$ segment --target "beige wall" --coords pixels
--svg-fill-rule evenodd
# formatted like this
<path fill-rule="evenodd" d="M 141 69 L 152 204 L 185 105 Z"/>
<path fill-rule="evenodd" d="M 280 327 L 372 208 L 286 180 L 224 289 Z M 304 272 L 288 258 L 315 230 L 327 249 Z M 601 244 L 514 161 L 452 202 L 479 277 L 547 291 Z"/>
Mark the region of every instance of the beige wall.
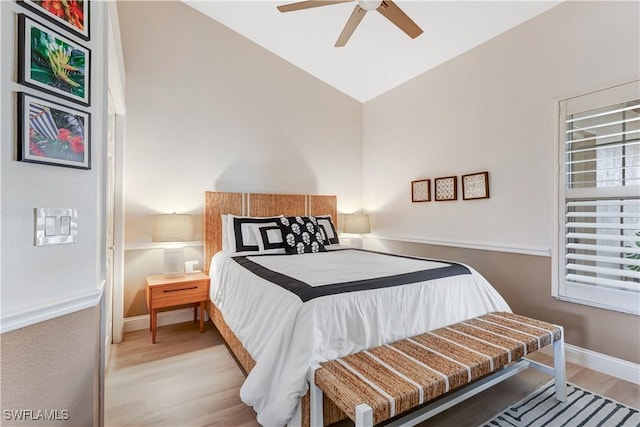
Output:
<path fill-rule="evenodd" d="M 150 243 L 153 214 L 174 212 L 195 214 L 201 223 L 205 190 L 224 191 L 338 194 L 339 210 L 350 212 L 361 207 L 362 107 L 359 103 L 181 2 L 143 2 L 127 1 L 118 3 L 127 81 L 126 101 L 127 115 L 125 166 L 125 239 L 128 246 Z M 160 250 L 150 249 L 154 253 L 142 254 L 143 250 L 127 251 L 125 270 L 125 312 L 127 316 L 146 313 L 146 307 L 140 304 L 144 275 L 160 273 L 162 269 Z"/>
<path fill-rule="evenodd" d="M 637 316 L 576 304 L 559 301 L 551 297 L 551 259 L 547 257 L 481 250 L 372 239 L 364 239 L 364 247 L 368 249 L 441 259 L 454 260 L 470 265 L 484 276 L 506 300 L 514 312 L 565 326 L 566 343 L 636 363 L 640 363 L 640 322 Z"/>
<path fill-rule="evenodd" d="M 637 78 L 640 67 L 639 2 L 565 2 L 529 21 L 365 104 L 364 109 L 363 170 L 363 196 L 365 208 L 372 212 L 371 222 L 374 234 L 385 238 L 445 242 L 468 247 L 489 246 L 499 252 L 450 248 L 386 242 L 388 249 L 468 262 L 485 274 L 504 296 L 515 311 L 562 324 L 567 328 L 568 341 L 578 346 L 638 363 L 640 359 L 640 319 L 635 316 L 554 300 L 551 296 L 551 251 L 553 235 L 556 149 L 556 116 L 554 98 L 606 87 L 610 84 Z M 446 202 L 410 203 L 410 180 L 466 174 L 485 170 L 490 172 L 490 199 Z M 543 255 L 529 256 L 503 253 L 510 250 Z"/>
<path fill-rule="evenodd" d="M 2 370 L 1 393 L 2 426 L 62 425 L 81 426 L 99 426 L 99 397 L 100 315 L 99 307 L 95 307 L 0 335 Z M 59 421 L 28 420 L 18 421 L 7 418 L 7 411 L 21 411 L 32 410 L 35 418 L 38 410 L 57 411 Z M 63 411 L 68 411 L 68 420 L 64 420 Z"/>

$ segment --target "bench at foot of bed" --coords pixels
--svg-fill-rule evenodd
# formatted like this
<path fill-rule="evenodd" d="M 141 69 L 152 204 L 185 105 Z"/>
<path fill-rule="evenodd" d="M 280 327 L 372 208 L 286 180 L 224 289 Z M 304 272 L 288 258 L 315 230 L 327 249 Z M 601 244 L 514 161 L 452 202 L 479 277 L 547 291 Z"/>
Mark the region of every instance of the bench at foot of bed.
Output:
<path fill-rule="evenodd" d="M 309 373 L 311 388 L 311 426 L 323 426 L 322 411 L 323 394 L 350 417 L 358 426 L 372 426 L 440 398 L 435 402 L 394 421 L 392 425 L 415 425 L 531 366 L 555 377 L 556 399 L 566 401 L 566 387 L 564 349 L 564 333 L 562 327 L 511 313 L 496 312 L 470 319 L 420 335 L 366 350 L 312 367 Z M 553 343 L 554 368 L 524 358 L 529 354 Z"/>

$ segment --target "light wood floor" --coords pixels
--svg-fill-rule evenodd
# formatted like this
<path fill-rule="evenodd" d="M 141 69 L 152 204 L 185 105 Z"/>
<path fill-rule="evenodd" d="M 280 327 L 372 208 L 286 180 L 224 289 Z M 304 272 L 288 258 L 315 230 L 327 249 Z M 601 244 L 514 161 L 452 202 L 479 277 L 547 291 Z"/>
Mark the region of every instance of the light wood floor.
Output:
<path fill-rule="evenodd" d="M 239 389 L 244 379 L 244 375 L 227 349 L 217 330 L 208 321 L 204 334 L 199 334 L 197 325 L 189 323 L 159 327 L 156 344 L 151 344 L 150 332 L 145 330 L 127 333 L 123 342 L 112 346 L 106 377 L 105 426 L 161 426 L 165 427 L 208 426 L 258 426 L 253 410 L 242 403 L 239 397 Z M 420 426 L 477 426 L 525 396 L 551 378 L 532 369 L 528 370 L 425 422 Z M 624 381 L 569 363 L 567 367 L 568 381 L 636 408 L 640 407 L 640 386 Z M 540 354 L 538 360 L 551 364 L 551 357 Z M 341 422 L 340 426 L 350 426 L 351 422 Z"/>

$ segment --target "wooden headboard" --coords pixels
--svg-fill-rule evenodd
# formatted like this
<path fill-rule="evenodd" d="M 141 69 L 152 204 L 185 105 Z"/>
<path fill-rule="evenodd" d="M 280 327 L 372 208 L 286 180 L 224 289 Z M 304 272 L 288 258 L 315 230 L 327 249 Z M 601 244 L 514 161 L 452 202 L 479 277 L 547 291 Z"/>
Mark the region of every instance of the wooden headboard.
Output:
<path fill-rule="evenodd" d="M 301 216 L 330 214 L 337 228 L 337 199 L 335 195 L 312 195 L 245 193 L 211 192 L 207 191 L 205 195 L 204 228 L 205 249 L 204 256 L 204 268 L 207 273 L 212 256 L 222 249 L 221 214 L 228 214 L 248 216 L 276 216 L 282 214 L 286 216 Z"/>

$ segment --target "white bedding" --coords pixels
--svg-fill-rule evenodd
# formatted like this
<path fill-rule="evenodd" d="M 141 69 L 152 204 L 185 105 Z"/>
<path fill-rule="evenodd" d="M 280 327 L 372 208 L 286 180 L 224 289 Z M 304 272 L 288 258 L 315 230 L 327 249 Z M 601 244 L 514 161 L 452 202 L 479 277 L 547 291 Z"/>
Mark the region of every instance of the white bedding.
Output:
<path fill-rule="evenodd" d="M 241 387 L 241 399 L 257 411 L 257 419 L 262 425 L 275 426 L 288 424 L 294 414 L 300 398 L 307 390 L 306 372 L 311 365 L 421 333 L 493 311 L 511 311 L 506 302 L 480 274 L 468 267 L 471 273 L 398 286 L 317 297 L 304 303 L 293 293 L 256 275 L 240 266 L 224 251 L 213 256 L 210 272 L 211 279 L 210 296 L 222 313 L 227 323 L 257 363 Z M 317 254 L 260 256 L 248 257 L 251 261 L 317 287 L 332 283 L 357 280 L 441 267 L 441 263 L 389 256 L 353 250 L 345 250 Z"/>

